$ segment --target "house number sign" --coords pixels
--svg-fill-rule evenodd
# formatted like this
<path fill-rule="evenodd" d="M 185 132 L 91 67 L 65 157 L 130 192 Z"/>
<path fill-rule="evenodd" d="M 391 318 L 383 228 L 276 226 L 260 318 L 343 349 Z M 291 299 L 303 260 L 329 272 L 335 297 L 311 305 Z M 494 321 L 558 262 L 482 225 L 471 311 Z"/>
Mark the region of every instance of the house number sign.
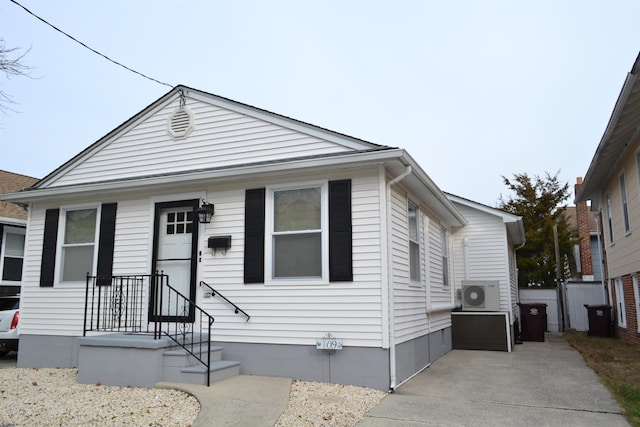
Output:
<path fill-rule="evenodd" d="M 316 348 L 324 350 L 341 350 L 343 347 L 343 340 L 337 338 L 330 333 L 327 333 L 324 337 L 316 340 Z"/>

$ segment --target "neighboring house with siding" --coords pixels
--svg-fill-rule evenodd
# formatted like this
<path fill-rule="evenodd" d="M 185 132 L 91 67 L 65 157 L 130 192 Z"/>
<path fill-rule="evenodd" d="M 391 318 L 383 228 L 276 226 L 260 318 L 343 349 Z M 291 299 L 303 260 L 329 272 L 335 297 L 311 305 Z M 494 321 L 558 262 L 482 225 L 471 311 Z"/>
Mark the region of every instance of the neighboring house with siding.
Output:
<path fill-rule="evenodd" d="M 516 250 L 525 243 L 525 237 L 522 217 L 451 194 L 447 194 L 449 199 L 465 218 L 468 224 L 454 234 L 452 251 L 455 259 L 455 288 L 462 290 L 464 282 L 497 282 L 499 291 L 498 295 L 500 311 L 509 313 L 509 320 L 511 331 L 510 337 L 513 345 L 517 335 L 519 315 L 518 282 L 516 258 Z M 457 306 L 462 305 L 462 291 L 457 296 Z"/>
<path fill-rule="evenodd" d="M 14 295 L 20 293 L 27 219 L 27 212 L 22 206 L 6 202 L 0 202 L 0 295 Z M 2 193 L 12 193 L 31 186 L 36 183 L 38 179 L 15 173 L 0 170 L 0 198 Z"/>
<path fill-rule="evenodd" d="M 6 201 L 27 204 L 30 213 L 23 282 L 20 367 L 78 366 L 79 339 L 83 334 L 86 274 L 102 277 L 147 275 L 159 269 L 169 274 L 169 282 L 215 318 L 210 338 L 223 348 L 223 357 L 241 362 L 239 373 L 280 376 L 391 389 L 451 350 L 451 309 L 455 303 L 456 266 L 451 236 L 468 222 L 405 150 L 374 144 L 191 88 L 179 85 L 24 192 L 2 196 Z M 205 201 L 215 206 L 211 223 L 192 222 L 194 211 Z M 329 333 L 343 342 L 342 350 L 330 351 L 315 348 L 317 340 Z M 251 316 L 247 320 L 200 283 L 205 281 Z M 90 291 L 107 288 L 90 284 Z M 224 249 L 210 249 L 223 241 Z"/>
<path fill-rule="evenodd" d="M 605 266 L 605 280 L 609 300 L 614 308 L 614 316 L 618 334 L 626 340 L 640 344 L 640 293 L 638 285 L 640 269 L 640 54 L 625 81 L 607 126 L 576 197 L 576 203 L 591 201 L 591 210 L 599 214 L 602 225 Z"/>

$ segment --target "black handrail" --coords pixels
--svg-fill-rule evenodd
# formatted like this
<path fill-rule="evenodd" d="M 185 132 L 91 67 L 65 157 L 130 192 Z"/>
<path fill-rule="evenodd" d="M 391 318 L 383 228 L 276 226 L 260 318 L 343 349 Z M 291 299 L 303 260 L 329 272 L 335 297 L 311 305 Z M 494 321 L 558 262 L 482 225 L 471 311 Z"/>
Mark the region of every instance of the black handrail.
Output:
<path fill-rule="evenodd" d="M 235 311 L 234 309 L 235 314 L 242 313 L 247 317 L 246 321 L 250 320 L 250 315 L 248 314 L 243 310 L 239 308 L 239 307 L 224 296 L 218 291 L 217 291 L 210 285 L 203 281 L 200 281 L 200 286 L 204 285 L 205 286 L 209 288 L 212 292 L 212 296 L 218 295 L 219 296 L 234 307 Z"/>

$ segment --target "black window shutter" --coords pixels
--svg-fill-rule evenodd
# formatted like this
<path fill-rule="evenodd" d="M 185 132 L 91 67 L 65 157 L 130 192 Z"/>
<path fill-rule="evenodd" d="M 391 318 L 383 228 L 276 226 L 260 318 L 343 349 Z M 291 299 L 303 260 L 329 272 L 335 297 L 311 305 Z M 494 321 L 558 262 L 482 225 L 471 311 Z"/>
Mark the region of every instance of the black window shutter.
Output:
<path fill-rule="evenodd" d="M 246 190 L 245 201 L 245 237 L 244 260 L 244 283 L 264 283 L 264 255 L 265 233 L 265 188 L 254 189 Z"/>
<path fill-rule="evenodd" d="M 98 251 L 97 274 L 97 285 L 109 285 L 112 274 L 113 259 L 115 232 L 117 203 L 111 203 L 109 204 L 103 204 L 101 208 L 101 216 Z"/>
<path fill-rule="evenodd" d="M 4 235 L 4 225 L 2 224 L 0 224 L 0 261 L 2 258 L 2 252 L 1 254 L 2 243 Z"/>
<path fill-rule="evenodd" d="M 53 287 L 55 274 L 55 263 L 57 243 L 58 224 L 60 212 L 60 209 L 50 209 L 46 211 L 43 243 L 42 252 L 42 258 L 40 276 L 40 287 Z"/>
<path fill-rule="evenodd" d="M 329 278 L 331 282 L 348 281 L 353 281 L 352 252 L 352 223 L 351 200 L 351 180 L 329 181 Z"/>

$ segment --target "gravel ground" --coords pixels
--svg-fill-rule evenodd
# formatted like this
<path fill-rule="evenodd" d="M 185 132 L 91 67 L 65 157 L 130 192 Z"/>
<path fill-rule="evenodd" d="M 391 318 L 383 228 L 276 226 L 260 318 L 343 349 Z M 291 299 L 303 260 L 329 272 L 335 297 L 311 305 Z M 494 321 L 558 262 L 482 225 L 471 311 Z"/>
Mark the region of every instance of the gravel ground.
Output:
<path fill-rule="evenodd" d="M 77 426 L 114 427 L 120 426 L 185 427 L 191 426 L 199 413 L 200 407 L 196 399 L 185 393 L 173 390 L 77 384 L 75 369 L 33 369 L 15 368 L 11 369 L 0 369 L 0 427 L 22 427 Z M 276 424 L 277 427 L 319 426 L 348 427 L 356 425 L 363 417 L 365 413 L 374 407 L 387 395 L 383 392 L 360 387 L 301 381 L 293 381 L 289 405 Z"/>
<path fill-rule="evenodd" d="M 378 404 L 386 396 L 385 392 L 367 388 L 314 382 L 294 381 L 291 388 L 291 394 L 288 407 L 276 423 L 276 427 L 321 426 L 344 427 L 354 426 L 363 419 L 364 415 Z"/>
<path fill-rule="evenodd" d="M 190 427 L 200 411 L 200 405 L 195 398 L 185 393 L 173 390 L 151 389 L 77 384 L 76 379 L 77 370 L 73 369 L 0 369 L 0 426 L 32 427 L 67 426 L 94 426 L 98 427 L 137 426 Z M 183 409 L 176 411 L 176 406 Z"/>

